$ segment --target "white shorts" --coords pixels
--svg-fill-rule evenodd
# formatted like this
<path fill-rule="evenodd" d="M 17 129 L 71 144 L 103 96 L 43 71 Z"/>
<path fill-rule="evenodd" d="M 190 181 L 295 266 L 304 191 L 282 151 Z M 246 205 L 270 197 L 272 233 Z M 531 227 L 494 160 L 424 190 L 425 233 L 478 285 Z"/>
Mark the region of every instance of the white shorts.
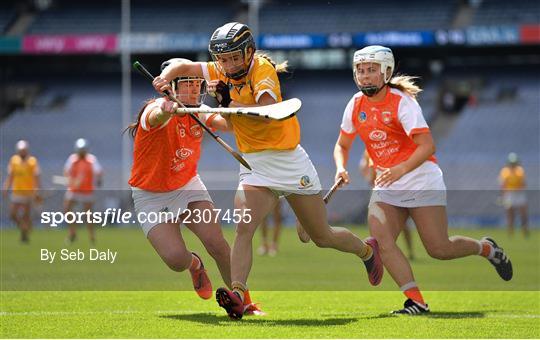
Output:
<path fill-rule="evenodd" d="M 14 204 L 30 204 L 34 198 L 34 195 L 23 195 L 12 193 L 11 192 L 10 202 Z"/>
<path fill-rule="evenodd" d="M 153 227 L 161 223 L 167 222 L 166 218 L 162 221 L 155 218 L 161 213 L 171 212 L 176 218 L 184 212 L 190 202 L 205 201 L 213 202 L 206 188 L 199 175 L 196 175 L 187 183 L 181 188 L 168 192 L 159 193 L 146 191 L 132 186 L 132 197 L 137 218 L 146 236 Z"/>
<path fill-rule="evenodd" d="M 249 170 L 241 165 L 239 176 L 239 187 L 243 184 L 268 188 L 279 196 L 286 196 L 293 193 L 295 194 L 308 195 L 318 194 L 321 190 L 321 186 L 317 172 L 308 155 L 299 144 L 294 150 L 280 151 L 270 150 L 253 153 L 244 154 L 245 159 L 249 163 L 253 170 Z"/>
<path fill-rule="evenodd" d="M 401 207 L 410 208 L 428 206 L 446 206 L 446 188 L 441 170 L 437 164 L 430 161 L 426 161 L 416 169 L 406 174 L 388 187 L 384 187 L 375 186 L 372 192 L 370 203 L 379 202 L 383 202 L 394 206 Z M 377 176 L 382 172 L 377 169 Z"/>
<path fill-rule="evenodd" d="M 503 193 L 503 204 L 505 208 L 521 207 L 526 205 L 527 201 L 527 199 L 525 191 L 519 190 L 515 190 L 517 191 L 507 191 Z"/>
<path fill-rule="evenodd" d="M 92 193 L 86 194 L 80 193 L 76 193 L 68 190 L 65 194 L 65 200 L 76 201 L 74 202 L 81 203 L 93 203 L 94 201 L 94 194 Z"/>

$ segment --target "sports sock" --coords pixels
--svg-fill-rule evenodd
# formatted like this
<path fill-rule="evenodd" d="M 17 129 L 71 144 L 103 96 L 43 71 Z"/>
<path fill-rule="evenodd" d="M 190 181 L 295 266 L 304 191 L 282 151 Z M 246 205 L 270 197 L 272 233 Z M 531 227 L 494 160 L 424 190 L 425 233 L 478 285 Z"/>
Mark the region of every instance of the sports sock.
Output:
<path fill-rule="evenodd" d="M 189 268 L 191 270 L 196 270 L 200 269 L 201 265 L 201 263 L 200 259 L 196 256 L 192 254 L 192 259 L 191 264 Z"/>
<path fill-rule="evenodd" d="M 372 257 L 373 253 L 373 250 L 370 245 L 369 245 L 364 242 L 363 241 L 364 247 L 362 251 L 359 255 L 363 261 L 367 261 L 368 260 Z"/>
<path fill-rule="evenodd" d="M 242 301 L 244 303 L 245 293 L 248 290 L 246 286 L 242 283 L 238 281 L 233 281 L 231 285 L 232 287 L 232 291 L 238 293 Z"/>
<path fill-rule="evenodd" d="M 244 305 L 248 305 L 252 303 L 252 301 L 250 295 L 249 290 L 245 290 L 244 295 L 244 300 L 243 298 Z"/>
<path fill-rule="evenodd" d="M 489 259 L 492 259 L 495 253 L 495 250 L 491 243 L 487 242 L 478 241 L 480 249 L 479 254 L 481 256 L 485 257 Z"/>
<path fill-rule="evenodd" d="M 415 282 L 416 281 L 412 281 L 400 287 L 406 297 L 425 306 L 426 305 L 424 301 L 423 297 L 418 287 Z"/>

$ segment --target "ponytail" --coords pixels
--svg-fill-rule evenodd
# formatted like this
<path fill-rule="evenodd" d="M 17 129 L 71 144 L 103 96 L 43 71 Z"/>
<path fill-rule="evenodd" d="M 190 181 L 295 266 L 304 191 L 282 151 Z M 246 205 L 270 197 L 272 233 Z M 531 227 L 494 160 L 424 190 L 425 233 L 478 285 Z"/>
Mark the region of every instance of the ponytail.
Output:
<path fill-rule="evenodd" d="M 396 75 L 389 80 L 388 86 L 399 90 L 406 93 L 413 98 L 416 98 L 417 96 L 422 90 L 419 86 L 415 84 L 415 80 L 419 79 L 419 77 L 415 76 L 400 75 Z"/>
<path fill-rule="evenodd" d="M 125 128 L 123 132 L 124 133 L 128 132 L 131 137 L 135 139 L 136 133 L 140 124 L 140 120 L 143 113 L 147 106 L 155 100 L 156 99 L 150 99 L 146 101 L 145 101 L 137 116 L 137 118 L 136 122 L 132 123 Z"/>
<path fill-rule="evenodd" d="M 287 72 L 288 62 L 289 61 L 285 61 L 283 62 L 278 64 L 267 54 L 263 52 L 259 51 L 258 51 L 256 52 L 255 53 L 255 57 L 258 57 L 266 59 L 275 69 L 277 73 L 280 73 Z"/>

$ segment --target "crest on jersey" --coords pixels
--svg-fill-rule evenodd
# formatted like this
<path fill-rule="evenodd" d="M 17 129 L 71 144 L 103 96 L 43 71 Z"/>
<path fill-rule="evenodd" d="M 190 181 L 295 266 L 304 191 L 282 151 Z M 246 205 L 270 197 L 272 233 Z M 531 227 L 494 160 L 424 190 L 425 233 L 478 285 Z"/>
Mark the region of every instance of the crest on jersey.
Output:
<path fill-rule="evenodd" d="M 386 124 L 390 124 L 392 121 L 392 112 L 388 111 L 383 111 L 381 114 L 383 122 Z"/>
<path fill-rule="evenodd" d="M 367 115 L 364 111 L 360 112 L 359 117 L 360 124 L 361 123 L 362 123 L 366 121 L 367 119 Z"/>
<path fill-rule="evenodd" d="M 301 177 L 300 181 L 300 185 L 303 187 L 305 187 L 309 185 L 310 184 L 310 180 L 309 176 L 305 175 Z"/>
<path fill-rule="evenodd" d="M 195 124 L 190 127 L 190 134 L 195 138 L 200 138 L 202 135 L 203 134 L 201 126 L 199 124 Z"/>

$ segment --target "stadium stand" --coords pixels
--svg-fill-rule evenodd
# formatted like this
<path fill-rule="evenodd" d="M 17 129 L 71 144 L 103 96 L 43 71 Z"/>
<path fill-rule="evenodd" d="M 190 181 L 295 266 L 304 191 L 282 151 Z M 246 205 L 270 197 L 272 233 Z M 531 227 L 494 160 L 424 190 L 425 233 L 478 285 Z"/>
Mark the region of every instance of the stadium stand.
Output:
<path fill-rule="evenodd" d="M 495 0 L 490 0 L 488 1 L 482 1 L 479 8 L 476 11 L 473 20 L 473 25 L 492 25 L 515 24 L 523 24 L 540 23 L 540 3 L 536 1 L 520 0 L 511 1 Z"/>
<path fill-rule="evenodd" d="M 393 0 L 378 3 L 374 6 L 355 1 L 344 1 L 320 4 L 311 2 L 297 2 L 273 1 L 261 9 L 260 16 L 260 31 L 267 33 L 329 33 L 375 31 L 380 30 L 414 30 L 450 28 L 457 2 L 453 1 L 434 2 L 426 0 L 411 2 L 404 7 L 400 1 Z"/>
<path fill-rule="evenodd" d="M 8 26 L 15 16 L 16 15 L 16 11 L 14 7 L 11 4 L 7 3 L 3 3 L 1 4 L 0 5 L 0 33 L 5 33 L 6 29 L 7 30 Z"/>
<path fill-rule="evenodd" d="M 218 5 L 213 2 L 207 2 L 203 5 L 195 2 L 170 2 L 159 0 L 150 2 L 149 1 L 132 1 L 131 10 L 131 31 L 136 32 L 185 32 L 210 34 L 215 28 L 216 23 L 231 21 L 233 17 L 232 8 L 219 4 L 221 11 L 208 11 L 209 6 Z M 119 1 L 74 2 L 70 1 L 60 1 L 54 6 L 37 14 L 35 20 L 29 29 L 29 33 L 113 33 L 121 31 L 120 20 L 121 6 Z"/>

